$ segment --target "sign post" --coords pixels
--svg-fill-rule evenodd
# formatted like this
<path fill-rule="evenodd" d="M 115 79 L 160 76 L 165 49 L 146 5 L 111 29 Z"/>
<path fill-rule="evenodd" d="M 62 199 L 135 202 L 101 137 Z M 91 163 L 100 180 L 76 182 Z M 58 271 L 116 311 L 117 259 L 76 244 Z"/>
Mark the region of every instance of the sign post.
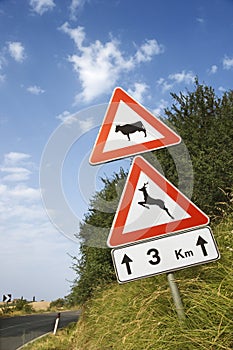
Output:
<path fill-rule="evenodd" d="M 179 291 L 175 278 L 173 273 L 168 273 L 167 276 L 167 278 L 171 292 L 176 309 L 178 316 L 178 318 L 182 321 L 186 320 L 185 319 L 185 314 L 183 305 Z"/>

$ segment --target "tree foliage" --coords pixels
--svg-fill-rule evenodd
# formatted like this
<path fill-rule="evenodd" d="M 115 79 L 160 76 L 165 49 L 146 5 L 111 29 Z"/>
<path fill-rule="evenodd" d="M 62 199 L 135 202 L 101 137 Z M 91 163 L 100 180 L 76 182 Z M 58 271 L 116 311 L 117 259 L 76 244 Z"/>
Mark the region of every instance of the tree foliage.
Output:
<path fill-rule="evenodd" d="M 59 298 L 51 302 L 49 307 L 50 309 L 55 308 L 61 308 L 65 306 L 66 304 L 66 300 L 63 298 Z"/>
<path fill-rule="evenodd" d="M 213 88 L 200 84 L 196 79 L 196 88 L 194 92 L 180 93 L 179 95 L 172 93 L 174 101 L 170 109 L 165 110 L 168 122 L 175 127 L 188 149 L 192 162 L 194 174 L 194 184 L 192 200 L 204 211 L 209 215 L 213 217 L 221 215 L 220 204 L 227 201 L 232 188 L 233 178 L 233 91 L 225 92 L 221 98 L 216 95 Z M 173 183 L 178 183 L 177 172 L 171 158 L 166 150 L 162 150 L 158 156 L 163 166 L 165 173 Z M 189 174 L 183 174 L 185 176 L 189 179 Z"/>
<path fill-rule="evenodd" d="M 102 179 L 104 186 L 102 190 L 96 193 L 90 204 L 90 208 L 85 217 L 84 221 L 81 225 L 79 233 L 77 236 L 80 241 L 80 258 L 73 257 L 73 269 L 77 272 L 77 277 L 73 283 L 71 294 L 67 297 L 70 304 L 82 303 L 91 297 L 94 290 L 115 279 L 115 275 L 111 257 L 110 250 L 106 245 L 107 238 L 118 203 L 120 194 L 123 188 L 124 181 L 126 177 L 126 173 L 122 168 L 118 174 L 114 174 L 112 179 Z"/>

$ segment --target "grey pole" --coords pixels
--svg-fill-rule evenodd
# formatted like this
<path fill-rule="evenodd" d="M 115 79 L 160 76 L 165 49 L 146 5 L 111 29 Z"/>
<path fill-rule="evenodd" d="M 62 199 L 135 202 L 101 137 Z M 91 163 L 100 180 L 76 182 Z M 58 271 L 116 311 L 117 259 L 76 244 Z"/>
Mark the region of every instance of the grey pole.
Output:
<path fill-rule="evenodd" d="M 185 319 L 185 314 L 183 305 L 179 291 L 175 278 L 173 273 L 168 273 L 167 276 L 168 281 L 171 292 L 176 309 L 178 316 L 178 318 L 182 321 L 186 320 Z"/>

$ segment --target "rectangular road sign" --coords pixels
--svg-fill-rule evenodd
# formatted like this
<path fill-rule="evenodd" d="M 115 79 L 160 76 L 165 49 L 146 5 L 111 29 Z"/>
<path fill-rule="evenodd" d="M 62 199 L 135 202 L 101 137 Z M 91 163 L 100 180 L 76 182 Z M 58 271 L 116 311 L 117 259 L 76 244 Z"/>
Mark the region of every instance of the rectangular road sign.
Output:
<path fill-rule="evenodd" d="M 11 294 L 5 294 L 7 295 L 3 295 L 3 302 L 7 302 L 5 303 L 11 302 Z"/>
<path fill-rule="evenodd" d="M 151 240 L 120 247 L 112 250 L 112 256 L 117 277 L 119 283 L 127 282 L 142 278 L 173 271 L 213 261 L 219 259 L 220 255 L 210 228 L 208 227 L 191 230 L 177 234 L 174 234 Z"/>

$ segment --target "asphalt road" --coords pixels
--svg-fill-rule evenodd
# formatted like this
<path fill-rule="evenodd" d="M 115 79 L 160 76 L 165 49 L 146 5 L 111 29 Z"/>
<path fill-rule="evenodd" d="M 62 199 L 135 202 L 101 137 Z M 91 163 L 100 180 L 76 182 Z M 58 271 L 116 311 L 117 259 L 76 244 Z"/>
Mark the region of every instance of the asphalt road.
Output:
<path fill-rule="evenodd" d="M 57 318 L 57 313 L 48 313 L 46 314 L 38 314 L 25 316 L 21 316 L 6 318 L 0 318 L 0 350 L 15 350 L 33 339 L 38 337 L 49 332 L 53 332 L 56 316 Z M 71 322 L 77 322 L 81 311 L 67 311 L 65 312 L 61 312 L 59 324 L 58 329 L 66 326 Z"/>

